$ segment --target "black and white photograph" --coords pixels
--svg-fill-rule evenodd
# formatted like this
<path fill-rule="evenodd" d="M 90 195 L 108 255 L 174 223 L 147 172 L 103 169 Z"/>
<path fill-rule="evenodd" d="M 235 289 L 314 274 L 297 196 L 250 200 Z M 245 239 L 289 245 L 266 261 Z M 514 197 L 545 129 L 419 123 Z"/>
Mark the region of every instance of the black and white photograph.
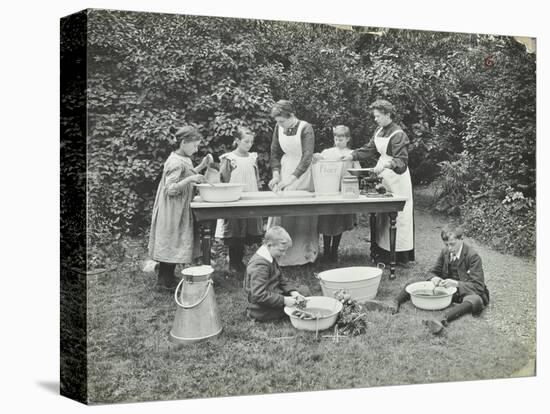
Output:
<path fill-rule="evenodd" d="M 254 402 L 254 410 L 323 410 L 316 395 L 331 400 L 330 410 L 369 409 L 368 400 L 386 394 L 372 409 L 387 411 L 433 412 L 489 409 L 489 399 L 511 399 L 516 387 L 540 394 L 541 366 L 541 239 L 541 188 L 544 159 L 540 151 L 540 52 L 544 36 L 520 27 L 419 24 L 412 18 L 398 25 L 375 14 L 358 19 L 353 14 L 368 12 L 368 6 L 346 4 L 348 19 L 340 14 L 285 14 L 177 7 L 78 3 L 51 13 L 51 26 L 57 24 L 58 95 L 50 98 L 59 113 L 49 114 L 59 133 L 43 133 L 38 122 L 31 129 L 46 137 L 56 157 L 42 162 L 57 165 L 50 197 L 57 203 L 57 234 L 25 230 L 26 237 L 12 238 L 14 247 L 26 252 L 8 273 L 17 276 L 21 295 L 27 286 L 39 298 L 48 278 L 55 279 L 58 296 L 54 327 L 57 355 L 43 355 L 57 371 L 34 385 L 71 405 L 113 405 L 129 411 L 147 401 L 150 409 L 172 400 L 172 408 L 197 409 L 207 401 L 219 400 L 216 409 Z M 40 348 L 44 319 L 40 299 L 18 303 L 34 315 L 18 324 L 34 338 L 26 346 Z M 48 173 L 36 164 L 26 191 L 39 191 Z M 30 253 L 37 248 L 42 256 L 51 256 L 57 271 Z M 532 407 L 528 399 L 515 407 Z"/>
<path fill-rule="evenodd" d="M 536 39 L 527 37 L 447 32 L 92 9 L 61 19 L 61 81 L 65 86 L 64 67 L 78 69 L 78 53 L 85 50 L 85 78 L 68 79 L 62 95 L 62 162 L 76 160 L 75 148 L 86 158 L 86 254 L 62 255 L 62 300 L 70 301 L 79 281 L 86 278 L 86 378 L 76 383 L 70 346 L 75 326 L 71 318 L 61 320 L 62 347 L 70 358 L 62 359 L 61 394 L 76 396 L 85 384 L 85 401 L 90 404 L 211 397 L 502 378 L 535 375 L 536 224 Z M 62 168 L 61 193 L 69 195 L 75 163 Z M 62 197 L 62 213 L 73 208 L 74 198 Z M 78 234 L 67 220 L 61 236 Z M 85 125 L 79 125 L 80 104 L 85 99 Z M 86 130 L 86 148 L 80 136 Z"/>

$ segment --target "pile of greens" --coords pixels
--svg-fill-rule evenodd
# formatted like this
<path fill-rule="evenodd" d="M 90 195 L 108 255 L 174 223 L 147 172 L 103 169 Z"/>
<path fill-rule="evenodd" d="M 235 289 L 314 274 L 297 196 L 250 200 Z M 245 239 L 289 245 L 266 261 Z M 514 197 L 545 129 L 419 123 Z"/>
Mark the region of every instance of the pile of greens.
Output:
<path fill-rule="evenodd" d="M 335 292 L 334 297 L 343 304 L 343 308 L 336 325 L 339 335 L 350 336 L 355 336 L 363 334 L 367 332 L 368 324 L 368 315 L 366 310 L 357 301 L 352 299 L 350 294 L 343 289 L 341 289 Z"/>

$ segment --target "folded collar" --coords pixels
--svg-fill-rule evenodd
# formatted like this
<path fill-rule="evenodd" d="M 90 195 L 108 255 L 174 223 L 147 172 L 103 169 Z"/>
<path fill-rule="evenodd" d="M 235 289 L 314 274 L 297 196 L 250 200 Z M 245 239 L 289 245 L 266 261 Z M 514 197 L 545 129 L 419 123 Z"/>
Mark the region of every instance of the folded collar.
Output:
<path fill-rule="evenodd" d="M 462 249 L 463 249 L 464 244 L 463 242 L 459 250 L 456 255 L 453 256 L 451 253 L 450 256 L 451 262 L 455 257 L 458 261 L 460 258 L 462 253 Z"/>
<path fill-rule="evenodd" d="M 257 251 L 256 253 L 267 260 L 271 263 L 273 262 L 273 258 L 265 245 L 262 245 Z"/>

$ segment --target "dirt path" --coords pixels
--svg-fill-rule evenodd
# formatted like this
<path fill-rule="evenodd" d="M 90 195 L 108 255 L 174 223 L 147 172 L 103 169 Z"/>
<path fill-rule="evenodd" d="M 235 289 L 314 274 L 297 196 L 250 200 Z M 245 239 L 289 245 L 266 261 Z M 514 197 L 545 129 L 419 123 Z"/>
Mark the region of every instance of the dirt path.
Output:
<path fill-rule="evenodd" d="M 516 338 L 526 346 L 529 350 L 530 363 L 518 372 L 518 376 L 525 376 L 527 371 L 533 373 L 536 351 L 536 260 L 507 255 L 498 252 L 469 238 L 465 239 L 475 248 L 482 258 L 486 281 L 491 294 L 491 302 L 486 311 L 485 318 L 498 329 L 511 338 Z M 441 243 L 439 236 L 439 230 L 445 223 L 444 219 L 432 214 L 425 210 L 416 209 L 415 214 L 417 257 L 423 261 L 434 254 L 431 249 L 437 250 Z"/>

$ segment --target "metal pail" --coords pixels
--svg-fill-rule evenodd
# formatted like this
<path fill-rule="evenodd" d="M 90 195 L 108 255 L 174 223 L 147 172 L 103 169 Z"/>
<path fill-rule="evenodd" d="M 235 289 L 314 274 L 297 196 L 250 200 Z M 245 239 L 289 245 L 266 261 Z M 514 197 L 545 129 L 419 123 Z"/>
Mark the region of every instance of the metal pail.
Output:
<path fill-rule="evenodd" d="M 198 266 L 185 269 L 182 272 L 183 276 L 174 293 L 177 308 L 172 328 L 170 332 L 170 338 L 173 342 L 187 344 L 205 340 L 214 337 L 220 333 L 222 329 L 217 308 L 211 276 L 213 269 L 211 266 Z M 178 294 L 181 286 L 181 291 L 179 295 Z"/>

